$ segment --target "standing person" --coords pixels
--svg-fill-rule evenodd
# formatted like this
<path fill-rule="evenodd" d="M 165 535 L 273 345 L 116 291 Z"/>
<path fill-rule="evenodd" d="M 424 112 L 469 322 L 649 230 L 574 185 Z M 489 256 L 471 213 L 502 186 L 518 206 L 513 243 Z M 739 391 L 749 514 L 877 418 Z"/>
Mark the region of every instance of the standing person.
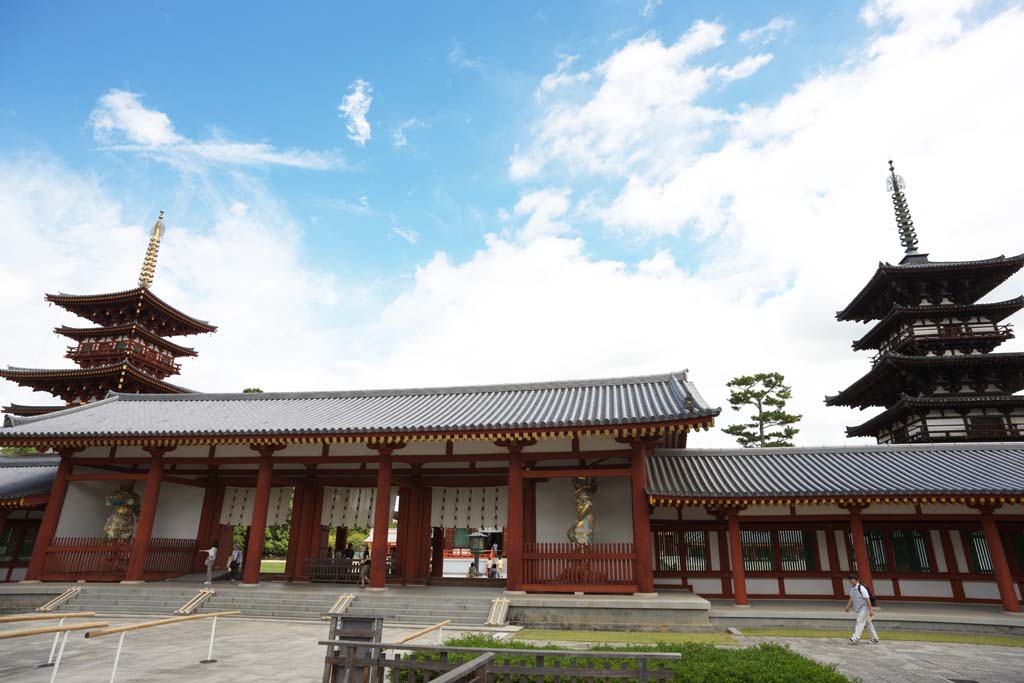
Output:
<path fill-rule="evenodd" d="M 242 563 L 242 552 L 239 544 L 234 544 L 229 560 L 230 578 L 231 581 L 236 581 L 238 576 L 240 567 Z"/>
<path fill-rule="evenodd" d="M 369 576 L 371 563 L 371 559 L 369 551 L 365 545 L 363 547 L 363 556 L 360 561 L 359 572 L 359 586 L 362 588 L 369 583 Z"/>
<path fill-rule="evenodd" d="M 218 547 L 218 540 L 214 539 L 211 544 L 211 547 L 200 551 L 206 553 L 208 556 L 205 561 L 207 578 L 203 585 L 211 585 L 212 583 L 214 565 L 217 557 Z"/>
<path fill-rule="evenodd" d="M 348 543 L 343 553 L 343 557 L 347 560 L 353 560 L 355 556 L 355 551 L 352 544 Z"/>
<path fill-rule="evenodd" d="M 850 642 L 854 644 L 859 644 L 865 625 L 871 634 L 870 644 L 877 644 L 879 640 L 872 621 L 874 610 L 871 600 L 871 594 L 868 588 L 860 583 L 859 579 L 855 574 L 849 577 L 850 583 L 850 596 L 845 611 L 849 612 L 852 608 L 857 615 L 856 626 Z"/>

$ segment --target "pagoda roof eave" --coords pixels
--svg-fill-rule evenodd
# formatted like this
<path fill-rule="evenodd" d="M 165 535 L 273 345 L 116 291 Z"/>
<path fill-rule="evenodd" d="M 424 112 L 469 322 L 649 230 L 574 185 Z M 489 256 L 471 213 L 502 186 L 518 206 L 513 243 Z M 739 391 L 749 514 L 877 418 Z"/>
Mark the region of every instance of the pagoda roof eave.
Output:
<path fill-rule="evenodd" d="M 1016 312 L 1024 308 L 1024 295 L 1013 299 L 998 302 L 956 305 L 920 306 L 904 306 L 894 305 L 888 314 L 884 317 L 864 335 L 852 344 L 854 350 L 877 349 L 888 332 L 897 321 L 962 313 L 974 314 L 978 313 L 989 314 L 993 322 L 997 323 Z"/>
<path fill-rule="evenodd" d="M 76 340 L 92 336 L 101 337 L 107 337 L 123 333 L 128 334 L 137 332 L 140 336 L 170 352 L 176 357 L 186 356 L 194 357 L 199 355 L 192 347 L 185 347 L 174 343 L 150 330 L 143 325 L 138 323 L 127 324 L 104 327 L 97 327 L 83 328 L 64 326 L 54 328 L 54 333 Z"/>
<path fill-rule="evenodd" d="M 29 381 L 67 378 L 86 379 L 99 379 L 119 376 L 122 372 L 140 385 L 158 391 L 172 394 L 195 393 L 191 390 L 153 377 L 129 362 L 121 362 L 85 368 L 61 368 L 53 369 L 25 368 L 9 366 L 5 369 L 0 369 L 0 377 L 30 387 Z"/>
<path fill-rule="evenodd" d="M 137 287 L 133 289 L 104 294 L 88 295 L 61 293 L 45 295 L 45 300 L 68 310 L 97 324 L 102 324 L 103 320 L 94 314 L 90 315 L 90 308 L 138 299 L 144 304 L 150 304 L 157 310 L 175 320 L 183 327 L 183 331 L 166 335 L 174 336 L 215 332 L 218 328 L 206 321 L 195 318 L 166 303 L 147 288 Z"/>
<path fill-rule="evenodd" d="M 845 428 L 847 437 L 859 437 L 876 436 L 879 430 L 901 417 L 916 410 L 927 409 L 954 408 L 977 406 L 989 406 L 1012 407 L 1024 406 L 1024 396 L 1012 395 L 987 396 L 983 395 L 971 396 L 967 395 L 949 396 L 913 397 L 904 394 L 896 404 L 863 423 Z"/>
<path fill-rule="evenodd" d="M 69 406 L 63 405 L 25 405 L 12 403 L 1 408 L 0 411 L 17 416 L 26 417 L 43 415 L 66 409 Z"/>
<path fill-rule="evenodd" d="M 1008 257 L 1003 255 L 993 258 L 973 261 L 935 262 L 930 261 L 895 264 L 880 262 L 872 278 L 843 310 L 836 312 L 836 318 L 841 321 L 854 321 L 867 322 L 878 318 L 870 309 L 873 303 L 879 299 L 890 281 L 911 276 L 937 277 L 959 271 L 966 271 L 974 269 L 995 270 L 995 275 L 985 282 L 975 294 L 976 299 L 982 297 L 1019 270 L 1024 266 L 1024 253 Z"/>

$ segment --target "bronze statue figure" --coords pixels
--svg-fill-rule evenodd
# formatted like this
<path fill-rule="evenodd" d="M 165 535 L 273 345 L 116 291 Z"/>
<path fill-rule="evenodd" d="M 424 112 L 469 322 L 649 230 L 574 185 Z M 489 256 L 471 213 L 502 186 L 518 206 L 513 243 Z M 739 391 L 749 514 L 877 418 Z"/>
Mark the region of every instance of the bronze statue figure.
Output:
<path fill-rule="evenodd" d="M 129 480 L 122 483 L 119 489 L 105 498 L 105 505 L 114 508 L 103 527 L 104 538 L 108 540 L 126 540 L 132 538 L 135 532 L 136 518 L 141 506 L 141 497 L 134 490 L 134 482 Z"/>
<path fill-rule="evenodd" d="M 575 503 L 576 519 L 567 532 L 567 536 L 570 542 L 577 545 L 588 546 L 593 542 L 595 518 L 593 507 L 593 498 L 597 489 L 597 485 L 593 479 L 585 477 L 576 477 L 572 480 L 575 493 Z"/>

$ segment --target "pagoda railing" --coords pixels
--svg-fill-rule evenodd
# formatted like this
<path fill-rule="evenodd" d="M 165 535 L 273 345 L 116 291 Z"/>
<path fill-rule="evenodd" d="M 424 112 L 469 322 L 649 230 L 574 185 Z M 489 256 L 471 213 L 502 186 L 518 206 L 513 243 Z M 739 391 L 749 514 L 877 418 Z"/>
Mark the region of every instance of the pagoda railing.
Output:
<path fill-rule="evenodd" d="M 635 573 L 636 555 L 634 543 L 596 543 L 586 546 L 562 542 L 540 542 L 523 544 L 523 579 L 524 589 L 530 591 L 565 592 L 634 592 L 638 589 Z"/>
<path fill-rule="evenodd" d="M 912 443 L 918 442 L 994 440 L 1019 440 L 1024 439 L 1024 429 L 1014 424 L 1008 424 L 1002 427 L 976 427 L 972 426 L 942 427 L 929 426 L 918 430 L 908 435 L 907 441 Z"/>
<path fill-rule="evenodd" d="M 136 344 L 119 343 L 91 343 L 91 347 L 73 346 L 67 347 L 66 357 L 73 360 L 80 361 L 86 360 L 95 361 L 116 361 L 121 359 L 130 351 L 132 356 L 164 369 L 169 374 L 177 374 L 180 370 L 180 364 L 174 362 L 169 355 L 159 353 Z"/>
<path fill-rule="evenodd" d="M 965 323 L 958 325 L 938 325 L 937 331 L 921 332 L 919 327 L 907 326 L 901 328 L 879 348 L 879 350 L 872 359 L 873 364 L 877 363 L 885 354 L 896 350 L 909 341 L 924 342 L 945 341 L 961 339 L 983 341 L 1006 341 L 1015 337 L 1011 324 L 996 325 L 992 324 Z"/>

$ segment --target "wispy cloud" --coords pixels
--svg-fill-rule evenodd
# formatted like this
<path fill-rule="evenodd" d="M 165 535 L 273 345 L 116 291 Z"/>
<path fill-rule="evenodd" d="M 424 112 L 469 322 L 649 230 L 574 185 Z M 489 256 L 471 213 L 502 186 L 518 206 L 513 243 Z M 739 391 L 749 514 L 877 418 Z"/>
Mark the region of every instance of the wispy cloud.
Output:
<path fill-rule="evenodd" d="M 388 216 L 392 224 L 391 231 L 398 236 L 410 244 L 418 244 L 421 235 L 416 231 L 402 225 L 399 222 L 393 213 L 389 213 Z"/>
<path fill-rule="evenodd" d="M 372 215 L 376 212 L 370 207 L 368 196 L 360 196 L 356 201 L 352 201 L 342 198 L 322 198 L 316 201 L 320 204 L 329 207 L 342 210 L 352 214 L 361 215 Z"/>
<path fill-rule="evenodd" d="M 466 54 L 463 44 L 459 41 L 454 41 L 448 55 L 449 64 L 460 70 L 474 69 L 477 70 L 481 68 L 482 64 L 481 60 L 477 58 L 473 58 Z"/>
<path fill-rule="evenodd" d="M 648 18 L 653 17 L 657 8 L 663 4 L 663 0 L 646 0 L 640 12 L 641 16 Z"/>
<path fill-rule="evenodd" d="M 400 124 L 392 133 L 393 147 L 400 148 L 407 146 L 408 142 L 406 134 L 406 130 L 410 129 L 427 127 L 426 123 L 416 118 L 410 118 Z"/>
<path fill-rule="evenodd" d="M 725 81 L 729 82 L 749 77 L 759 70 L 763 66 L 772 61 L 773 55 L 769 53 L 765 53 L 748 57 L 733 65 L 719 68 L 716 73 L 720 77 Z"/>
<path fill-rule="evenodd" d="M 579 55 L 562 55 L 559 60 L 555 72 L 545 75 L 542 79 L 535 94 L 538 99 L 545 93 L 549 93 L 562 86 L 586 82 L 591 78 L 591 74 L 585 71 L 573 73 L 568 72 L 571 66 L 579 59 Z"/>
<path fill-rule="evenodd" d="M 106 149 L 138 153 L 167 162 L 183 170 L 198 170 L 210 164 L 237 166 L 286 166 L 322 170 L 342 167 L 345 163 L 337 153 L 298 149 L 278 149 L 269 143 L 232 141 L 219 136 L 200 141 L 194 141 L 176 131 L 173 122 L 166 113 L 145 107 L 138 93 L 113 88 L 99 98 L 89 117 L 94 139 Z"/>
<path fill-rule="evenodd" d="M 738 36 L 739 41 L 745 43 L 755 43 L 763 45 L 772 42 L 781 32 L 785 32 L 791 30 L 795 24 L 792 20 L 779 17 L 775 17 L 766 24 L 757 28 L 743 31 Z"/>
<path fill-rule="evenodd" d="M 371 137 L 371 126 L 366 117 L 372 103 L 372 87 L 366 80 L 358 79 L 349 85 L 349 93 L 343 100 L 338 109 L 347 120 L 348 138 L 362 147 Z"/>

